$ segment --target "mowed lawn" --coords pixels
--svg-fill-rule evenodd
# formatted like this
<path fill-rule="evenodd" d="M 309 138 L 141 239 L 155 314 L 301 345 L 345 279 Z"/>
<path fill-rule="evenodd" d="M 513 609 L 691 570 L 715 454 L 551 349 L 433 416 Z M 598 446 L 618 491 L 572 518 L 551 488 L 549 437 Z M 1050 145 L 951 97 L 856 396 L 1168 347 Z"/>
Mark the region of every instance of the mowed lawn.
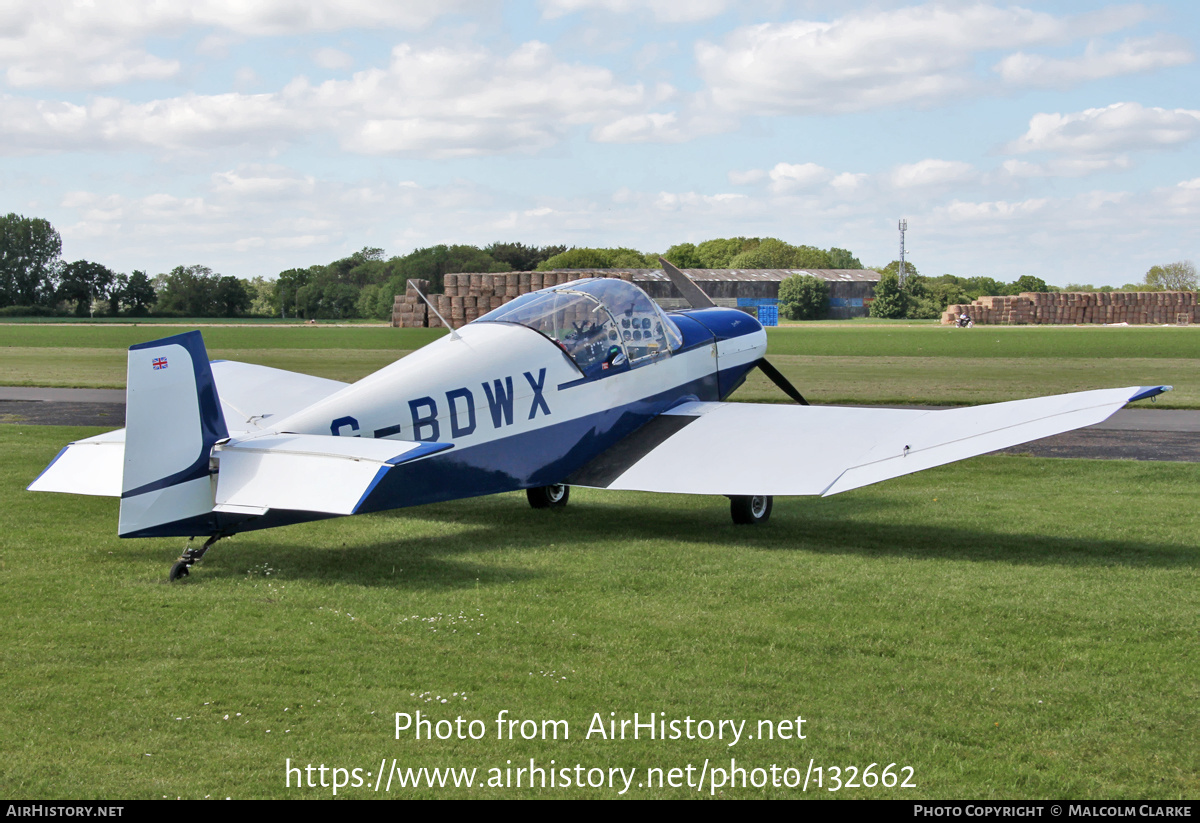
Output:
<path fill-rule="evenodd" d="M 0 796 L 8 798 L 332 797 L 333 768 L 345 770 L 338 797 L 1200 798 L 1200 547 L 1196 492 L 1200 465 L 986 456 L 825 499 L 777 499 L 770 524 L 735 528 L 725 498 L 576 491 L 565 511 L 532 511 L 518 493 L 240 535 L 218 543 L 183 584 L 165 583 L 184 541 L 117 539 L 117 500 L 23 491 L 66 442 L 102 430 L 0 424 L 0 662 L 6 693 L 0 704 Z M 1158 405 L 1200 406 L 1190 380 L 1200 338 L 1193 329 L 976 329 L 846 324 L 783 327 L 770 333 L 771 359 L 815 402 L 973 403 L 1105 386 L 1174 383 Z M 417 329 L 231 326 L 204 330 L 210 354 L 352 381 L 439 336 Z M 175 330 L 127 327 L 0 326 L 0 384 L 123 386 L 126 347 Z M 738 743 L 728 738 L 609 739 L 595 732 L 597 722 L 634 720 L 745 722 Z M 472 769 L 472 786 L 374 788 L 379 766 Z M 428 740 L 396 730 L 396 713 L 417 713 L 448 731 L 458 717 L 485 733 Z M 530 760 L 538 768 L 605 777 L 602 787 L 513 785 Z M 760 739 L 760 720 L 781 731 L 802 716 L 805 739 Z M 289 767 L 326 766 L 325 786 L 301 786 Z M 777 391 L 756 374 L 736 396 L 777 400 Z M 497 735 L 500 714 L 526 723 L 531 739 Z M 912 788 L 871 784 L 888 767 Z M 682 785 L 661 784 L 676 768 Z"/>
<path fill-rule="evenodd" d="M 812 402 L 962 405 L 1108 387 L 1163 384 L 1175 385 L 1175 391 L 1159 399 L 1159 408 L 1200 408 L 1200 329 L 1169 327 L 985 327 L 963 330 L 931 325 L 879 325 L 846 323 L 789 325 L 770 330 L 768 357 Z M 402 330 L 383 327 L 223 326 L 203 329 L 210 357 L 250 362 L 346 381 L 356 380 L 443 335 L 439 330 Z M 129 345 L 176 332 L 175 327 L 0 325 L 0 385 L 120 388 L 124 386 L 125 352 Z M 756 371 L 734 398 L 760 403 L 787 399 Z"/>
<path fill-rule="evenodd" d="M 381 766 L 476 769 L 474 787 L 374 789 L 374 777 L 340 789 L 338 797 L 616 797 L 620 788 L 486 787 L 489 776 L 534 763 L 540 768 L 624 769 L 635 777 L 625 797 L 1194 798 L 1200 796 L 1200 658 L 1200 583 L 1196 491 L 1200 465 L 984 457 L 826 499 L 780 499 L 765 527 L 734 527 L 722 498 L 575 491 L 565 511 L 532 511 L 519 493 L 248 534 L 220 542 L 182 585 L 164 582 L 183 541 L 115 538 L 117 501 L 23 491 L 63 443 L 97 430 L 0 425 L 0 658 L 6 694 L 0 705 L 0 794 L 7 798 L 331 797 L 333 788 L 288 787 L 287 764 L 377 772 Z M 587 732 L 595 720 L 632 720 L 634 713 L 673 721 L 746 721 L 746 739 L 611 740 Z M 396 739 L 395 714 L 480 723 L 482 739 Z M 890 764 L 916 788 L 833 786 L 834 767 L 844 783 L 873 764 L 876 777 Z M 805 740 L 758 739 L 759 722 L 804 719 Z M 535 739 L 496 739 L 500 713 L 535 722 Z M 702 787 L 645 785 L 655 769 L 709 779 Z M 823 789 L 771 785 L 772 765 L 783 781 L 823 768 Z M 738 768 L 765 786 L 711 786 L 712 777 Z M 567 720 L 567 739 L 540 739 L 546 720 Z"/>

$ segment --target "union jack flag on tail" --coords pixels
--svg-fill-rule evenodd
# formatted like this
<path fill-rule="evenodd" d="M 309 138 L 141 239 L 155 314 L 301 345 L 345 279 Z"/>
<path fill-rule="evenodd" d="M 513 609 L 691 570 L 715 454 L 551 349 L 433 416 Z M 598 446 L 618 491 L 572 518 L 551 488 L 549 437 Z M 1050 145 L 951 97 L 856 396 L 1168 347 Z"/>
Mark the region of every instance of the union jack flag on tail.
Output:
<path fill-rule="evenodd" d="M 154 370 L 159 370 L 168 368 L 168 362 L 166 357 L 160 357 L 152 359 L 152 366 Z"/>

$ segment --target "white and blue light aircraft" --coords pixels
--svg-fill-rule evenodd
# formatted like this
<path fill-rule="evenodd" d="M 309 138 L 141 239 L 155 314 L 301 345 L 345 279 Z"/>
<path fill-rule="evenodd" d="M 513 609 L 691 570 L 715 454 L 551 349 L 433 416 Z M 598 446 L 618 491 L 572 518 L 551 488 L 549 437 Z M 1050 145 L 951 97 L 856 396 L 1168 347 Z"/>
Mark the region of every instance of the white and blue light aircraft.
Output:
<path fill-rule="evenodd" d="M 126 428 L 67 445 L 28 489 L 120 497 L 119 532 L 121 537 L 207 536 L 202 548 L 188 548 L 170 572 L 176 580 L 220 537 L 280 525 L 524 489 L 534 509 L 566 505 L 570 486 L 727 496 L 735 523 L 766 522 L 775 495 L 828 495 L 1100 422 L 1127 403 L 1168 391 L 1168 386 L 1109 389 L 939 411 L 811 406 L 765 358 L 767 335 L 755 318 L 736 309 L 716 307 L 691 281 L 664 261 L 664 268 L 693 308 L 667 314 L 634 284 L 616 279 L 584 279 L 526 294 L 354 384 L 230 361 L 209 361 L 198 330 L 133 346 L 128 353 Z M 724 402 L 757 366 L 798 404 L 753 404 Z"/>

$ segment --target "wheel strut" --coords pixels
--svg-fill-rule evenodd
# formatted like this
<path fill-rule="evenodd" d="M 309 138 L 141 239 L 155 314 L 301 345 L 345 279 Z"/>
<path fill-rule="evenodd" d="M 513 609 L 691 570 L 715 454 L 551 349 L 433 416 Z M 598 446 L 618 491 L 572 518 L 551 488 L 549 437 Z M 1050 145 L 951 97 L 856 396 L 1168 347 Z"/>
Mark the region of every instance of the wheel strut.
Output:
<path fill-rule="evenodd" d="M 199 549 L 192 548 L 191 544 L 194 538 L 190 538 L 184 552 L 171 568 L 169 575 L 169 581 L 173 582 L 189 575 L 191 566 L 195 563 L 200 561 L 208 549 L 221 538 L 221 535 L 211 535 Z"/>

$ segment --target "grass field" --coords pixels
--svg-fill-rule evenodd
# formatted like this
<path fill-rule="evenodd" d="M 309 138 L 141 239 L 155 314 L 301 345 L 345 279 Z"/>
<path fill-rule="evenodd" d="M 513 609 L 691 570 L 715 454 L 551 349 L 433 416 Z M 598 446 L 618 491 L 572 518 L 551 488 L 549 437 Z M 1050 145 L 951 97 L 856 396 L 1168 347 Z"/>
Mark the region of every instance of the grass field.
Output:
<path fill-rule="evenodd" d="M 1200 798 L 1200 659 L 1200 584 L 1196 490 L 1200 466 L 988 456 L 827 499 L 779 499 L 769 525 L 734 528 L 723 499 L 577 491 L 561 512 L 535 512 L 516 494 L 242 535 L 219 543 L 181 586 L 164 583 L 180 542 L 115 538 L 116 500 L 23 492 L 64 441 L 99 430 L 0 425 L 0 659 L 6 688 L 0 707 L 0 794 L 7 798 L 329 797 L 332 788 L 286 788 L 285 762 L 377 772 L 382 759 L 402 767 L 476 767 L 478 780 L 520 766 L 638 769 L 626 797 L 708 797 L 713 789 L 640 787 L 650 769 L 721 768 L 824 767 L 824 789 L 720 787 L 720 797 L 1082 798 Z M 754 740 L 607 740 L 585 736 L 595 713 L 607 720 L 657 713 L 671 719 L 745 720 Z M 396 740 L 395 712 L 484 722 L 482 740 Z M 391 788 L 393 797 L 613 797 L 619 789 Z M 833 767 L 865 767 L 910 766 L 913 789 L 846 788 L 831 794 Z M 503 709 L 510 718 L 569 722 L 568 740 L 498 740 L 495 719 Z M 804 718 L 805 740 L 758 740 L 757 722 Z M 372 778 L 338 796 L 376 797 Z"/>
<path fill-rule="evenodd" d="M 954 405 L 998 401 L 1096 388 L 1170 383 L 1177 390 L 1159 399 L 1158 408 L 1200 408 L 1200 330 L 1174 327 L 1009 327 L 962 330 L 930 325 L 807 324 L 770 330 L 769 357 L 812 402 Z M 355 381 L 440 336 L 444 332 L 422 329 L 230 326 L 203 329 L 210 357 L 240 360 L 346 381 Z M 120 388 L 124 386 L 125 352 L 129 345 L 173 333 L 171 328 L 119 326 L 0 326 L 0 385 Z M 761 402 L 785 400 L 784 396 L 756 372 L 735 399 Z"/>
<path fill-rule="evenodd" d="M 288 786 L 287 764 L 359 769 L 360 785 L 340 788 L 338 797 L 616 797 L 608 769 L 633 776 L 625 797 L 1180 798 L 1200 798 L 1200 563 L 1197 465 L 981 457 L 826 499 L 779 499 L 766 527 L 734 527 L 724 498 L 576 491 L 564 511 L 534 512 L 519 493 L 246 534 L 219 542 L 182 585 L 164 582 L 183 541 L 116 539 L 117 500 L 24 492 L 24 488 L 67 441 L 102 430 L 0 424 L 0 656 L 6 700 L 0 702 L 0 795 L 6 798 L 331 797 L 333 787 Z M 1187 329 L 971 329 L 866 324 L 786 327 L 770 332 L 771 359 L 817 402 L 973 403 L 1102 386 L 1175 383 L 1166 401 L 1197 408 L 1195 332 Z M 349 380 L 362 376 L 438 336 L 431 330 L 231 327 L 204 329 L 210 355 Z M 0 326 L 0 384 L 122 386 L 126 346 L 174 331 L 137 327 Z M 588 732 L 594 720 L 632 720 L 635 713 L 667 720 L 745 721 L 742 739 L 608 740 Z M 374 789 L 375 773 L 397 768 L 475 768 L 474 787 Z M 604 788 L 488 787 L 495 773 L 505 783 L 533 759 L 541 769 L 603 770 Z M 395 715 L 419 712 L 433 720 L 480 721 L 481 739 L 397 739 Z M 567 721 L 569 739 L 499 739 L 495 720 L 502 711 L 515 720 Z M 875 763 L 916 788 L 835 786 Z M 804 719 L 804 739 L 759 739 L 759 722 Z M 776 400 L 777 391 L 756 374 L 737 396 Z M 771 784 L 773 764 L 782 783 L 802 780 L 811 767 L 823 769 L 821 788 Z M 727 785 L 732 759 L 757 786 Z M 683 785 L 661 785 L 676 768 Z"/>

